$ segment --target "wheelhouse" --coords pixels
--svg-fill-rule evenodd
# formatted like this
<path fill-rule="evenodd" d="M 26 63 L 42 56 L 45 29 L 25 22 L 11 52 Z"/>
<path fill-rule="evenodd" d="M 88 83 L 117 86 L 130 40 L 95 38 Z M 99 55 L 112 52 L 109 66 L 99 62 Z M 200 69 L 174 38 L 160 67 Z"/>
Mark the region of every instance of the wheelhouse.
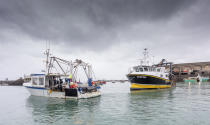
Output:
<path fill-rule="evenodd" d="M 137 66 L 133 67 L 130 71 L 130 73 L 137 72 L 161 72 L 159 73 L 163 72 L 161 73 L 166 72 L 165 69 L 165 67 L 158 67 L 150 66 L 152 67 L 148 66 Z"/>
<path fill-rule="evenodd" d="M 37 87 L 45 87 L 45 74 L 31 74 L 31 80 L 32 86 Z"/>

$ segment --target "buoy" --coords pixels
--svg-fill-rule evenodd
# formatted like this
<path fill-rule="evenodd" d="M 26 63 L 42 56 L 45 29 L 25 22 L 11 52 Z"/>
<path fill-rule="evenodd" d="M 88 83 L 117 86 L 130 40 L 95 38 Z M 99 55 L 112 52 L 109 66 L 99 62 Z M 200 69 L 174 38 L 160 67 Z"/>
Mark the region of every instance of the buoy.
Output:
<path fill-rule="evenodd" d="M 95 82 L 93 80 L 92 85 L 95 85 Z"/>

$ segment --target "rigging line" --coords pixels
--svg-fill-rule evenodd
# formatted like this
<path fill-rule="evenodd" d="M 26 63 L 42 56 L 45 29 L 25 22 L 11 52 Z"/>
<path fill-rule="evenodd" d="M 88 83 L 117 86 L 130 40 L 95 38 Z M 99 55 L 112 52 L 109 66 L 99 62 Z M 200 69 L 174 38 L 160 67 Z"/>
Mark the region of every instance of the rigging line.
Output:
<path fill-rule="evenodd" d="M 59 72 L 55 66 L 52 67 L 56 70 L 56 72 L 60 73 Z"/>
<path fill-rule="evenodd" d="M 69 68 L 69 71 L 68 72 L 72 74 L 73 72 L 74 67 L 72 63 L 72 61 L 67 64 Z"/>
<path fill-rule="evenodd" d="M 60 63 L 65 65 L 69 65 L 68 64 L 59 60 L 56 60 Z"/>
<path fill-rule="evenodd" d="M 48 65 L 48 68 L 47 71 L 48 69 L 47 74 L 49 74 L 52 61 L 52 58 L 50 58 L 50 61 Z"/>
<path fill-rule="evenodd" d="M 57 60 L 55 59 L 56 62 L 60 68 L 63 72 L 66 77 L 66 73 L 65 72 Z"/>
<path fill-rule="evenodd" d="M 68 72 L 68 66 L 66 69 L 66 75 Z"/>
<path fill-rule="evenodd" d="M 74 79 L 75 81 L 76 79 L 76 72 L 77 68 L 72 69 L 74 70 L 72 76 Z"/>
<path fill-rule="evenodd" d="M 70 61 L 56 57 L 55 56 L 52 58 L 56 58 L 58 60 L 68 64 L 68 63 L 72 63 Z"/>
<path fill-rule="evenodd" d="M 74 77 L 75 75 L 75 83 L 77 80 L 77 72 L 78 70 L 76 68 L 75 72 Z"/>
<path fill-rule="evenodd" d="M 88 79 L 88 76 L 89 78 L 87 71 L 86 72 L 86 67 L 84 65 L 83 68 Z"/>
<path fill-rule="evenodd" d="M 51 72 L 53 67 L 54 67 L 54 62 L 55 61 L 51 60 L 51 65 L 49 65 L 49 72 L 47 73 L 50 73 Z"/>
<path fill-rule="evenodd" d="M 59 62 L 60 66 L 63 67 L 65 67 L 63 69 L 66 67 L 66 71 L 65 69 L 66 72 L 64 73 L 67 73 L 69 68 L 70 71 L 70 65 L 67 63 L 60 61 L 56 59 L 56 62 Z M 62 65 L 61 66 L 61 64 L 62 64 Z"/>
<path fill-rule="evenodd" d="M 56 62 L 53 58 L 53 63 L 52 68 L 54 68 L 58 74 L 59 73 L 61 73 L 59 71 L 54 64 L 54 62 Z"/>
<path fill-rule="evenodd" d="M 96 78 L 95 74 L 93 70 L 91 70 L 94 77 L 96 80 Z"/>

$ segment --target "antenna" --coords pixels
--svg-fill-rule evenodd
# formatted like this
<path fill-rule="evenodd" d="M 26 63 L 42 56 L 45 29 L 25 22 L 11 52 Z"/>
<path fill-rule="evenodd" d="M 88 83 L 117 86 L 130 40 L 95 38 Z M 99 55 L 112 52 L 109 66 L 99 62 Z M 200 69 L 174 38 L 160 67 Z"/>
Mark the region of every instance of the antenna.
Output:
<path fill-rule="evenodd" d="M 145 65 L 149 65 L 149 62 L 148 57 L 149 59 L 148 51 L 147 50 L 149 49 L 145 48 L 143 54 L 144 56 L 142 60 L 141 58 L 140 64 L 143 65 L 144 64 Z"/>
<path fill-rule="evenodd" d="M 50 49 L 50 41 L 46 41 L 46 50 L 49 49 Z"/>
<path fill-rule="evenodd" d="M 49 71 L 48 73 L 49 69 L 49 64 L 50 52 L 50 41 L 48 42 L 47 40 L 46 42 L 46 52 L 45 50 L 44 55 L 46 55 L 46 65 L 45 69 L 46 67 L 45 71 L 48 75 Z"/>

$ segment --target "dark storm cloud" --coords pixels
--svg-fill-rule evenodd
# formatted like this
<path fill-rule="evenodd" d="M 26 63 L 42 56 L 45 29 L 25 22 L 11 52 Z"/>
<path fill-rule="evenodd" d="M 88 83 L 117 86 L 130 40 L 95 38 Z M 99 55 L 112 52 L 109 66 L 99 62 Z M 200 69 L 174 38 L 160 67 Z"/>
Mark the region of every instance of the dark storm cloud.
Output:
<path fill-rule="evenodd" d="M 42 40 L 48 40 L 65 44 L 68 43 L 72 45 L 82 46 L 87 47 L 96 46 L 100 47 L 101 46 L 105 47 L 112 43 L 117 42 L 117 36 L 119 32 L 123 32 L 129 25 L 142 22 L 168 21 L 168 20 L 179 12 L 184 10 L 191 6 L 194 2 L 194 0 L 32 0 L 0 0 L 0 24 L 1 28 L 0 32 L 3 32 L 8 29 L 16 32 L 25 34 L 35 39 Z"/>
<path fill-rule="evenodd" d="M 96 69 L 95 73 L 102 78 L 115 79 L 121 79 L 127 72 L 128 67 L 134 65 L 142 55 L 142 50 L 146 47 L 150 50 L 151 54 L 155 56 L 155 61 L 164 58 L 175 63 L 180 62 L 197 62 L 201 59 L 207 61 L 210 52 L 209 48 L 210 38 L 209 34 L 210 30 L 210 15 L 209 0 L 0 0 L 0 56 L 1 60 L 0 67 L 1 71 L 0 75 L 0 79 L 11 77 L 17 77 L 17 74 L 36 72 L 40 71 L 40 64 L 43 60 L 42 52 L 45 48 L 45 41 L 49 41 L 53 42 L 51 48 L 52 52 L 56 56 L 62 57 L 66 59 L 72 59 L 79 58 L 91 63 Z"/>

